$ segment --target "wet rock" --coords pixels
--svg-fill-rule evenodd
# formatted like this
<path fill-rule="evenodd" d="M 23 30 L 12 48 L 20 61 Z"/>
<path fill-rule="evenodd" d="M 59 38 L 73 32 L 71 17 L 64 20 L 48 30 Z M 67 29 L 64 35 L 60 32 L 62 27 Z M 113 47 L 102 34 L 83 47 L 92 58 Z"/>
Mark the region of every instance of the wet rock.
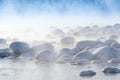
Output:
<path fill-rule="evenodd" d="M 107 73 L 120 73 L 120 69 L 113 66 L 106 66 L 108 67 L 103 68 L 102 72 Z"/>
<path fill-rule="evenodd" d="M 80 76 L 92 76 L 96 75 L 96 72 L 95 72 L 91 70 L 88 70 L 80 72 Z"/>
<path fill-rule="evenodd" d="M 0 49 L 0 58 L 5 58 L 6 57 L 13 56 L 14 55 L 9 48 L 4 48 L 6 49 Z"/>

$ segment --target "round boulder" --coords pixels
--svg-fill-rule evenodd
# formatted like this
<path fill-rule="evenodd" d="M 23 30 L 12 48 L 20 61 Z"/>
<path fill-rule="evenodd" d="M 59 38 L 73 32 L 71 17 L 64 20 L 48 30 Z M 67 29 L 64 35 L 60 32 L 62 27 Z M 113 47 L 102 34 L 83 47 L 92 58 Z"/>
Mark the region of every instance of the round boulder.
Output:
<path fill-rule="evenodd" d="M 32 47 L 30 50 L 31 55 L 33 55 L 34 56 L 42 50 L 49 50 L 53 51 L 54 50 L 54 46 L 50 43 L 48 42 L 44 42 L 42 43 L 41 43 L 37 45 Z"/>
<path fill-rule="evenodd" d="M 49 50 L 42 50 L 37 54 L 36 54 L 35 58 L 37 61 L 38 62 L 51 62 L 55 61 L 55 53 L 53 51 Z"/>
<path fill-rule="evenodd" d="M 98 46 L 103 45 L 104 44 L 100 41 L 95 41 L 87 40 L 85 41 L 79 41 L 76 45 L 76 51 L 78 52 L 84 50 L 86 48 L 94 48 Z"/>
<path fill-rule="evenodd" d="M 60 41 L 63 47 L 64 46 L 73 46 L 75 42 L 75 39 L 72 37 L 66 37 L 60 40 Z"/>
<path fill-rule="evenodd" d="M 74 59 L 76 61 L 81 60 L 79 59 L 84 59 L 91 60 L 93 56 L 93 54 L 91 52 L 87 51 L 83 51 L 78 53 L 74 56 L 73 60 Z"/>
<path fill-rule="evenodd" d="M 113 66 L 108 66 L 102 69 L 104 70 L 101 70 L 105 73 L 120 73 L 120 69 Z"/>
<path fill-rule="evenodd" d="M 63 48 L 62 50 L 61 48 L 59 55 L 58 53 L 58 57 L 68 56 L 72 58 L 76 53 L 71 49 L 67 48 Z"/>
<path fill-rule="evenodd" d="M 119 50 L 112 47 L 105 46 L 103 47 L 97 48 L 97 49 L 93 51 L 94 57 L 95 59 L 105 62 L 103 61 L 107 61 L 113 58 L 120 58 L 120 51 Z"/>
<path fill-rule="evenodd" d="M 28 44 L 24 42 L 12 42 L 10 45 L 10 49 L 12 50 L 16 57 L 17 55 L 17 57 L 24 53 L 27 53 L 28 52 L 30 48 Z"/>

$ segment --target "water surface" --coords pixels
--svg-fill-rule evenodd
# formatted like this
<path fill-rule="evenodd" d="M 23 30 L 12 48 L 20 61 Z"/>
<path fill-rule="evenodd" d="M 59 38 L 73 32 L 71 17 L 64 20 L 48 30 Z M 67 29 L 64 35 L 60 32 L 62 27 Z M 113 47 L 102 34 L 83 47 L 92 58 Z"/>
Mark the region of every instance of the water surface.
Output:
<path fill-rule="evenodd" d="M 105 65 L 99 64 L 100 65 L 96 64 L 90 64 L 82 66 L 73 65 L 67 64 L 56 64 L 58 63 L 52 64 L 54 63 L 49 64 L 47 63 L 37 65 L 39 64 L 37 64 L 33 61 L 14 60 L 8 59 L 0 59 L 0 80 L 119 80 L 120 78 L 120 74 L 109 75 L 105 75 L 101 70 Z M 80 78 L 79 73 L 84 70 L 93 70 L 97 72 L 97 74 L 95 76 L 91 77 L 81 77 Z M 120 67 L 119 65 L 115 65 L 115 66 Z"/>

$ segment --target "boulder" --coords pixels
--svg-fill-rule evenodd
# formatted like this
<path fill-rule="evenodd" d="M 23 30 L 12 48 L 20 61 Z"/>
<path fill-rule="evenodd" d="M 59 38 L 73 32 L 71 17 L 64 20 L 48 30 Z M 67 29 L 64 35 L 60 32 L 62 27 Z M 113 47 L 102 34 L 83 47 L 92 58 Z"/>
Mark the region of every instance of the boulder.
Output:
<path fill-rule="evenodd" d="M 103 68 L 102 72 L 107 73 L 120 73 L 120 69 L 113 66 L 106 66 L 108 67 Z"/>
<path fill-rule="evenodd" d="M 113 58 L 120 58 L 120 51 L 119 50 L 112 47 L 104 46 L 105 47 L 100 47 L 93 51 L 94 59 L 95 59 L 105 62 L 103 61 L 107 61 Z"/>
<path fill-rule="evenodd" d="M 30 48 L 30 47 L 27 43 L 23 42 L 12 42 L 10 45 L 10 49 L 12 50 L 16 57 L 17 57 L 23 54 L 28 52 Z"/>
<path fill-rule="evenodd" d="M 99 41 L 86 40 L 84 41 L 79 41 L 76 45 L 76 51 L 78 52 L 84 50 L 86 48 L 90 48 L 88 49 L 94 48 L 98 46 L 103 45 L 103 42 Z"/>
<path fill-rule="evenodd" d="M 55 61 L 55 53 L 53 51 L 49 50 L 42 50 L 37 54 L 36 54 L 35 58 L 37 61 L 38 62 L 51 62 Z"/>
<path fill-rule="evenodd" d="M 74 57 L 73 59 L 76 61 L 82 59 L 86 59 L 91 60 L 93 56 L 93 54 L 91 52 L 87 51 L 84 51 L 77 53 Z"/>
<path fill-rule="evenodd" d="M 31 47 L 30 51 L 28 52 L 30 52 L 32 56 L 34 56 L 42 50 L 49 50 L 53 51 L 54 50 L 54 46 L 50 43 L 48 42 L 45 42 L 41 43 L 35 46 Z"/>
<path fill-rule="evenodd" d="M 92 76 L 96 75 L 96 72 L 95 72 L 91 70 L 88 70 L 80 72 L 80 76 Z"/>

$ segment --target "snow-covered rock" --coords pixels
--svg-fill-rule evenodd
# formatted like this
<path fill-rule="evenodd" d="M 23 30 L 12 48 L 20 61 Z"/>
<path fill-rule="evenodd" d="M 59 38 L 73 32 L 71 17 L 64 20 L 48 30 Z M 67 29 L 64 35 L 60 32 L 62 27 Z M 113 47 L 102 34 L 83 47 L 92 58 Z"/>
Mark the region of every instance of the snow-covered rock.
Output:
<path fill-rule="evenodd" d="M 120 43 L 115 42 L 111 44 L 111 48 L 112 47 L 120 49 Z"/>
<path fill-rule="evenodd" d="M 102 69 L 104 70 L 101 70 L 105 73 L 120 73 L 120 69 L 113 66 L 108 66 Z"/>
<path fill-rule="evenodd" d="M 59 58 L 58 58 L 56 62 L 59 63 L 63 63 L 63 64 L 71 61 L 71 57 L 67 56 L 63 56 Z"/>
<path fill-rule="evenodd" d="M 108 63 L 114 64 L 115 63 L 120 63 L 120 59 L 113 58 L 109 60 Z"/>
<path fill-rule="evenodd" d="M 64 38 L 60 40 L 60 41 L 63 47 L 64 46 L 73 46 L 75 42 L 75 39 L 72 37 L 64 37 Z"/>
<path fill-rule="evenodd" d="M 95 72 L 91 70 L 88 70 L 80 72 L 80 76 L 92 76 L 96 75 L 96 72 Z"/>
<path fill-rule="evenodd" d="M 82 59 L 86 59 L 91 60 L 93 56 L 93 54 L 91 52 L 87 51 L 84 51 L 77 53 L 74 57 L 73 59 L 76 61 Z"/>
<path fill-rule="evenodd" d="M 76 53 L 71 49 L 67 48 L 63 48 L 63 50 L 62 48 L 57 56 L 57 62 L 62 63 L 70 62 Z"/>
<path fill-rule="evenodd" d="M 81 65 L 89 64 L 91 62 L 87 59 L 80 59 L 76 61 L 76 64 Z"/>
<path fill-rule="evenodd" d="M 54 50 L 54 46 L 50 43 L 48 42 L 45 42 L 41 43 L 37 45 L 32 47 L 29 52 L 30 52 L 32 56 L 34 56 L 39 52 L 42 50 L 49 50 L 53 51 Z"/>
<path fill-rule="evenodd" d="M 72 58 L 76 53 L 71 49 L 67 48 L 63 48 L 62 50 L 61 48 L 59 55 L 58 53 L 58 57 L 67 56 L 71 57 Z"/>
<path fill-rule="evenodd" d="M 84 50 L 86 48 L 94 48 L 98 46 L 103 45 L 103 42 L 99 41 L 86 40 L 84 41 L 79 41 L 76 45 L 76 51 L 78 52 Z"/>
<path fill-rule="evenodd" d="M 50 32 L 54 35 L 58 35 L 57 36 L 65 33 L 64 32 L 62 29 L 55 29 Z"/>
<path fill-rule="evenodd" d="M 24 53 L 27 53 L 28 52 L 30 48 L 28 44 L 24 42 L 12 42 L 10 45 L 10 49 L 12 50 L 15 55 L 15 56 L 19 56 Z"/>
<path fill-rule="evenodd" d="M 117 43 L 117 41 L 113 39 L 109 39 L 105 41 L 104 44 L 104 45 L 109 46 L 111 46 L 112 43 Z"/>
<path fill-rule="evenodd" d="M 35 58 L 37 61 L 38 62 L 51 62 L 55 61 L 55 53 L 53 51 L 49 50 L 42 50 L 37 54 L 36 54 Z"/>
<path fill-rule="evenodd" d="M 0 44 L 6 44 L 8 42 L 4 39 L 0 39 Z"/>
<path fill-rule="evenodd" d="M 0 49 L 7 48 L 8 47 L 7 42 L 5 39 L 0 39 Z"/>
<path fill-rule="evenodd" d="M 110 34 L 109 39 L 118 39 L 118 36 L 116 35 L 111 35 Z"/>
<path fill-rule="evenodd" d="M 89 63 L 95 64 L 99 64 L 102 63 L 98 60 L 93 60 Z"/>
<path fill-rule="evenodd" d="M 65 34 L 63 30 L 61 29 L 54 29 L 52 30 L 50 35 L 54 38 L 61 38 L 65 36 Z"/>
<path fill-rule="evenodd" d="M 97 49 L 93 51 L 94 59 L 95 59 L 105 62 L 103 61 L 107 61 L 113 58 L 120 58 L 120 51 L 119 50 L 112 47 L 105 46 L 103 47 L 97 48 Z"/>

